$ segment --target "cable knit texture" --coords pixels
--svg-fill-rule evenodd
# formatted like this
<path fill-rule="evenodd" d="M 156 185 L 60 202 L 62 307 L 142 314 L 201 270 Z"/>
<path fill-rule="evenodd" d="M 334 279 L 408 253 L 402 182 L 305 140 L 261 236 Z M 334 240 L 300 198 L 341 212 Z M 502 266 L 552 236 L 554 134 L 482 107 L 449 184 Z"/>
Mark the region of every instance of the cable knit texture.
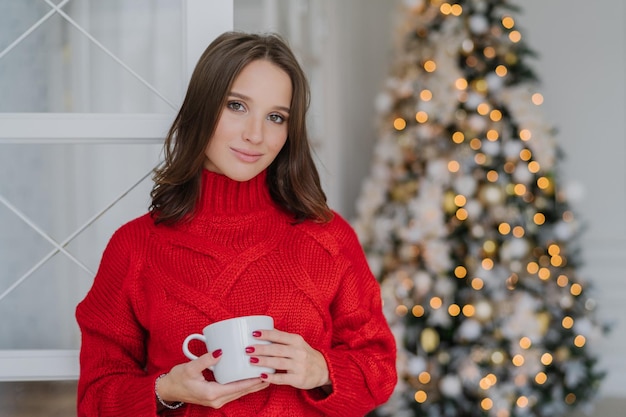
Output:
<path fill-rule="evenodd" d="M 113 235 L 105 251 L 92 288 L 77 308 L 76 316 L 82 332 L 81 371 L 78 388 L 78 416 L 153 416 L 157 415 L 154 388 L 155 378 L 186 360 L 181 347 L 186 335 L 201 332 L 206 325 L 223 319 L 245 315 L 265 314 L 274 317 L 276 329 L 299 334 L 315 349 L 323 354 L 328 364 L 333 392 L 325 397 L 319 390 L 308 391 L 276 385 L 234 401 L 217 410 L 191 404 L 159 414 L 170 416 L 362 416 L 388 399 L 397 381 L 395 366 L 396 350 L 393 337 L 382 314 L 380 289 L 369 269 L 359 242 L 349 224 L 337 214 L 329 224 L 306 221 L 298 225 L 271 200 L 263 173 L 247 182 L 238 182 L 204 170 L 201 197 L 192 221 L 174 226 L 155 225 L 148 214 L 125 224 Z"/>

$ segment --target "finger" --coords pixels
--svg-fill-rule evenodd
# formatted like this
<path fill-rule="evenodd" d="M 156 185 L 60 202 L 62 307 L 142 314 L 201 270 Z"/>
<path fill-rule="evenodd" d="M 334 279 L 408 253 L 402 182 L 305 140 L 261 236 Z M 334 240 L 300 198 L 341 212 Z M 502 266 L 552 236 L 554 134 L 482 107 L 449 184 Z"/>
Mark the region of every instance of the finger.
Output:
<path fill-rule="evenodd" d="M 259 378 L 252 378 L 243 380 L 236 381 L 225 384 L 220 384 L 216 382 L 217 386 L 214 390 L 222 395 L 227 395 L 232 393 L 243 392 L 251 392 L 265 388 L 267 385 L 267 383 Z"/>
<path fill-rule="evenodd" d="M 227 403 L 242 397 L 251 393 L 259 391 L 269 387 L 269 384 L 257 378 L 245 380 L 221 385 L 215 382 L 208 383 L 211 389 L 207 389 L 206 396 L 200 403 L 214 408 L 218 408 Z"/>
<path fill-rule="evenodd" d="M 275 343 L 269 344 L 260 344 L 251 346 L 246 350 L 246 354 L 253 357 L 258 356 L 277 357 L 288 358 L 292 358 L 299 355 L 298 354 L 299 349 L 290 345 L 287 345 Z"/>
<path fill-rule="evenodd" d="M 191 361 L 190 364 L 194 372 L 201 372 L 218 363 L 220 359 L 221 355 L 221 351 L 216 351 L 207 353 L 200 356 L 196 359 Z"/>
<path fill-rule="evenodd" d="M 300 386 L 300 381 L 296 381 L 294 375 L 288 373 L 284 373 L 280 373 L 268 374 L 262 374 L 262 380 L 269 384 L 280 385 L 290 385 L 296 387 Z"/>
<path fill-rule="evenodd" d="M 269 330 L 258 330 L 252 334 L 254 337 L 260 340 L 264 340 L 280 344 L 294 344 L 298 342 L 302 338 L 296 334 L 289 333 L 275 329 L 271 329 Z M 257 336 L 255 335 L 260 334 Z"/>

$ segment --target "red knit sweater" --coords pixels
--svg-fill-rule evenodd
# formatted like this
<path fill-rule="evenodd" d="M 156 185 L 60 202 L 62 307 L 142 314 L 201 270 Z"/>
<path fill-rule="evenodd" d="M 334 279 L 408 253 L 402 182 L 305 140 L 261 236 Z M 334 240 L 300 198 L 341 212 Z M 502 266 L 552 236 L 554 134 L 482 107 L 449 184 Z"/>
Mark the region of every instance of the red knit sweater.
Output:
<path fill-rule="evenodd" d="M 276 329 L 299 334 L 326 358 L 334 392 L 324 398 L 318 390 L 304 391 L 288 386 L 272 386 L 229 403 L 217 410 L 192 404 L 162 414 L 174 416 L 362 416 L 388 399 L 396 383 L 394 339 L 382 314 L 379 288 L 369 269 L 356 236 L 346 221 L 336 214 L 331 223 L 321 224 L 308 221 L 297 225 L 270 199 L 264 173 L 247 182 L 239 183 L 219 174 L 203 171 L 201 198 L 192 222 L 173 226 L 155 225 L 148 214 L 134 220 L 117 230 L 106 248 L 92 288 L 77 308 L 76 316 L 82 332 L 81 369 L 78 390 L 78 416 L 156 416 L 154 384 L 158 375 L 187 360 L 181 348 L 184 338 L 191 333 L 201 333 L 205 326 L 216 321 L 240 315 L 266 314 L 274 317 Z"/>

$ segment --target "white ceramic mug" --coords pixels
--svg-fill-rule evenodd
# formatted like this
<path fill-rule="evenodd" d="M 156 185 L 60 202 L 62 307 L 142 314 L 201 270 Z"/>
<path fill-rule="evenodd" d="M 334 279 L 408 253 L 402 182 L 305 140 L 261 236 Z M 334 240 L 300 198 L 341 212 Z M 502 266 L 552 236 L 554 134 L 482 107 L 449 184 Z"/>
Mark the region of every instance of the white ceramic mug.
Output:
<path fill-rule="evenodd" d="M 246 347 L 257 344 L 269 344 L 270 342 L 259 340 L 252 336 L 253 332 L 259 330 L 269 330 L 274 328 L 274 321 L 271 316 L 256 315 L 232 318 L 213 323 L 205 327 L 202 334 L 191 334 L 184 340 L 182 348 L 185 356 L 192 360 L 197 359 L 197 356 L 190 352 L 188 347 L 189 341 L 198 340 L 205 343 L 208 351 L 212 352 L 218 349 L 222 349 L 222 355 L 218 363 L 210 368 L 213 372 L 216 381 L 221 384 L 251 378 L 256 378 L 263 374 L 275 373 L 275 369 L 250 364 L 250 358 L 245 351 Z"/>

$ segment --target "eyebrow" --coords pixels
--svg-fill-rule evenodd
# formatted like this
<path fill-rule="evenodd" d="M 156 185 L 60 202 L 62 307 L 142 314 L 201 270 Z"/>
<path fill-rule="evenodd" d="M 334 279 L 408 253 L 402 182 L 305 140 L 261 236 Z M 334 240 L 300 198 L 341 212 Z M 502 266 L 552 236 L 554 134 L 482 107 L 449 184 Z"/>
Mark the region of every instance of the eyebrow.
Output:
<path fill-rule="evenodd" d="M 231 91 L 228 96 L 231 96 L 239 98 L 243 100 L 249 101 L 252 99 L 251 98 L 243 94 Z M 289 107 L 281 106 L 275 106 L 276 109 L 281 110 L 287 113 L 291 112 L 290 111 Z"/>

